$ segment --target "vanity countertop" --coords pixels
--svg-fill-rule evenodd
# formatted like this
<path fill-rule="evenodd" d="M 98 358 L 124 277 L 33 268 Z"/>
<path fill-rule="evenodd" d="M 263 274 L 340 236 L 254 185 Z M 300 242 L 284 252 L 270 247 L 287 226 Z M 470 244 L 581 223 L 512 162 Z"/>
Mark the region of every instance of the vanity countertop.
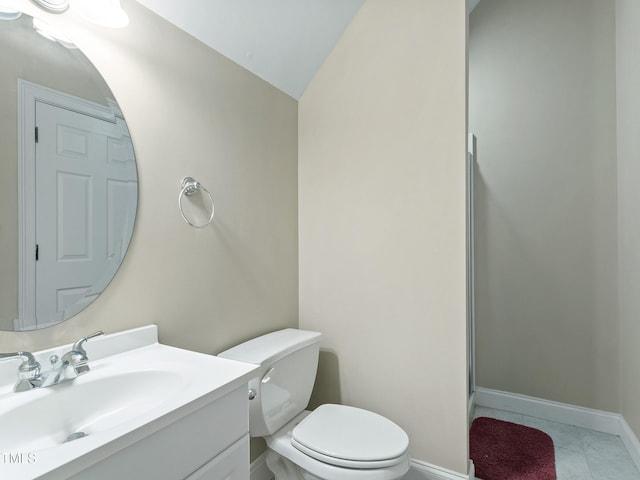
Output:
<path fill-rule="evenodd" d="M 50 387 L 21 392 L 13 392 L 18 362 L 0 362 L 0 415 L 3 425 L 0 431 L 0 478 L 22 479 L 43 478 L 67 478 L 132 445 L 246 384 L 254 373 L 257 366 L 172 347 L 158 343 L 157 327 L 153 325 L 92 339 L 85 346 L 91 371 L 71 381 Z M 44 366 L 51 355 L 61 356 L 70 345 L 33 353 Z M 69 436 L 78 433 L 87 434 L 66 442 Z"/>

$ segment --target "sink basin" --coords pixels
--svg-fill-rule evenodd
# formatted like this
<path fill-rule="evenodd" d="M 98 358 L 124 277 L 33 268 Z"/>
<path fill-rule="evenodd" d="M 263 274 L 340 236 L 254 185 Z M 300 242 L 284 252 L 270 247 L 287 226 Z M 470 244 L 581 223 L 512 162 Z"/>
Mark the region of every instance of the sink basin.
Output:
<path fill-rule="evenodd" d="M 11 437 L 3 435 L 0 439 L 0 451 L 11 451 L 15 450 L 32 452 L 60 445 L 75 433 L 85 433 L 80 438 L 104 431 L 131 420 L 173 397 L 186 384 L 186 378 L 178 372 L 167 370 L 145 370 L 115 374 L 105 374 L 99 369 L 93 369 L 89 374 L 79 377 L 74 381 L 27 393 L 34 393 L 24 400 L 16 394 L 12 403 L 17 403 L 16 407 L 3 409 L 2 416 L 3 429 L 14 432 Z"/>
<path fill-rule="evenodd" d="M 111 454 L 132 444 L 211 402 L 248 381 L 255 366 L 167 346 L 157 343 L 157 327 L 150 326 L 100 338 L 86 344 L 91 371 L 71 381 L 50 387 L 15 393 L 11 391 L 18 362 L 5 362 L 0 365 L 0 384 L 5 380 L 8 363 L 14 373 L 10 384 L 0 385 L 0 453 L 0 478 L 36 478 L 56 471 L 52 478 L 66 478 L 74 474 L 74 461 L 79 471 Z M 34 354 L 43 366 L 51 354 L 60 355 L 70 347 L 66 346 Z"/>

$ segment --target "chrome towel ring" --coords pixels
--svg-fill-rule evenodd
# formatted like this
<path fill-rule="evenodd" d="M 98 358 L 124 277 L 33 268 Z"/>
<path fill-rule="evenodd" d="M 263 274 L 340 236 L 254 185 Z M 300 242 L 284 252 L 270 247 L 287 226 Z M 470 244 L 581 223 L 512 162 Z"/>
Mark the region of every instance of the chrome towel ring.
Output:
<path fill-rule="evenodd" d="M 195 228 L 203 228 L 211 223 L 215 211 L 213 198 L 209 191 L 200 183 L 191 177 L 186 177 L 182 180 L 180 193 L 178 197 L 178 204 L 182 217 L 186 223 Z M 208 220 L 204 223 L 199 225 L 191 222 L 185 215 L 182 204 L 182 200 L 185 195 L 191 196 L 200 190 L 204 191 L 207 195 L 211 204 L 211 212 Z"/>

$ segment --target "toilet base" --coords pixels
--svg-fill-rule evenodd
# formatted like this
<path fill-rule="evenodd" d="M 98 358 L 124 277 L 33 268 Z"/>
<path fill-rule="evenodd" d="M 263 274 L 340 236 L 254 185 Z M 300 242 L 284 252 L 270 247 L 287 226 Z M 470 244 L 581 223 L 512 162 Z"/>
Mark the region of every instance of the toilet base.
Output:
<path fill-rule="evenodd" d="M 324 480 L 303 470 L 297 465 L 289 460 L 274 452 L 269 450 L 266 457 L 266 462 L 269 469 L 274 475 L 275 480 Z"/>

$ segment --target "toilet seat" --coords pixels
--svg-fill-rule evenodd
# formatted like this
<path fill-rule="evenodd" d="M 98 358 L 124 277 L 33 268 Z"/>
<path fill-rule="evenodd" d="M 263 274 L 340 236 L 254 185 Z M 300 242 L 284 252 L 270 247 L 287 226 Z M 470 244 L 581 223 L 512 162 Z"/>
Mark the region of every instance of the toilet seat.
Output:
<path fill-rule="evenodd" d="M 409 443 L 408 436 L 400 427 L 386 418 L 369 411 L 349 406 L 326 404 L 319 407 L 298 424 L 291 433 L 291 444 L 299 451 L 317 460 L 335 466 L 360 469 L 374 469 L 392 466 L 405 461 Z"/>

